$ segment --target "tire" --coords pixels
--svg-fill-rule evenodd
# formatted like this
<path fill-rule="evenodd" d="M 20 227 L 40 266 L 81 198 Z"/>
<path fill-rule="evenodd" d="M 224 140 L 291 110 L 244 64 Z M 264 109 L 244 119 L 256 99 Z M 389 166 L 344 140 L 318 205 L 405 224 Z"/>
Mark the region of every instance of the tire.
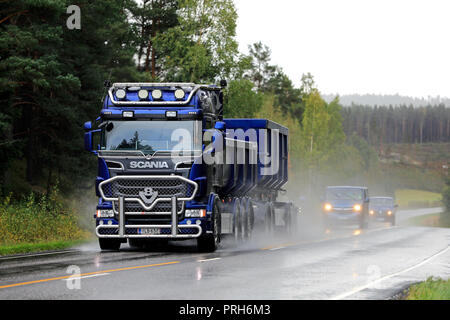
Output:
<path fill-rule="evenodd" d="M 273 211 L 272 204 L 269 203 L 267 206 L 265 216 L 265 230 L 267 235 L 273 235 L 274 231 L 274 216 Z"/>
<path fill-rule="evenodd" d="M 236 199 L 237 203 L 234 207 L 234 217 L 233 232 L 234 238 L 236 245 L 242 242 L 244 233 L 243 230 L 243 222 L 241 208 L 240 201 Z"/>
<path fill-rule="evenodd" d="M 197 239 L 197 247 L 200 252 L 212 252 L 216 251 L 220 243 L 221 237 L 220 231 L 221 229 L 221 213 L 219 204 L 218 200 L 214 200 L 213 211 L 212 210 L 213 234 L 205 234 L 201 236 Z"/>
<path fill-rule="evenodd" d="M 367 215 L 362 215 L 362 217 L 359 224 L 359 229 L 367 229 L 368 227 L 368 219 Z"/>
<path fill-rule="evenodd" d="M 247 242 L 250 238 L 251 230 L 250 217 L 248 204 L 248 200 L 244 199 L 241 203 L 241 215 L 242 235 L 242 239 Z"/>
<path fill-rule="evenodd" d="M 395 226 L 396 225 L 396 221 L 395 214 L 393 214 L 390 220 L 390 224 L 391 226 Z"/>
<path fill-rule="evenodd" d="M 285 214 L 284 221 L 286 229 L 286 233 L 291 236 L 292 236 L 294 232 L 293 217 L 291 207 L 290 205 L 286 205 L 285 210 Z"/>
<path fill-rule="evenodd" d="M 137 249 L 139 249 L 143 248 L 145 244 L 143 240 L 141 239 L 130 239 L 132 238 L 128 239 L 128 243 L 130 247 Z"/>
<path fill-rule="evenodd" d="M 119 239 L 113 239 L 103 238 L 99 238 L 99 245 L 102 251 L 103 250 L 111 250 L 118 251 L 120 248 L 121 244 L 121 240 Z"/>
<path fill-rule="evenodd" d="M 250 199 L 247 199 L 246 204 L 247 222 L 247 235 L 248 239 L 251 239 L 252 237 L 254 221 L 254 212 L 253 205 Z"/>

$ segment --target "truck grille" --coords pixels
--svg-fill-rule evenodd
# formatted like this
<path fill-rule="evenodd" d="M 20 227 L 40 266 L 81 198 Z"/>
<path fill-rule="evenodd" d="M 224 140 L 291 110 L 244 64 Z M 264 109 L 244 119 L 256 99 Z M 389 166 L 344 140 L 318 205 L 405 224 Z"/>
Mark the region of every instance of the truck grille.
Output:
<path fill-rule="evenodd" d="M 125 197 L 124 209 L 125 213 L 132 214 L 171 214 L 171 205 L 170 198 L 175 197 L 178 199 L 177 204 L 177 212 L 182 213 L 184 206 L 184 201 L 192 200 L 197 190 L 197 186 L 195 182 L 179 176 L 116 176 L 99 184 L 99 188 L 104 200 L 113 202 L 114 210 L 117 214 L 118 210 L 118 197 Z M 158 193 L 152 204 L 152 208 L 148 210 L 141 205 L 138 200 L 144 201 L 139 192 L 144 192 L 146 188 L 151 188 L 153 193 Z M 147 203 L 147 206 L 151 205 Z"/>

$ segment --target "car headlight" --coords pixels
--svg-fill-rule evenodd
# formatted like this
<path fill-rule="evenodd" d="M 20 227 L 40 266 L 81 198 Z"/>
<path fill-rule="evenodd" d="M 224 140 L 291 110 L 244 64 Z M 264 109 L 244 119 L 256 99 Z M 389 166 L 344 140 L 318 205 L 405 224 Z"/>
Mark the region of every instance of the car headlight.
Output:
<path fill-rule="evenodd" d="M 388 216 L 389 215 L 392 215 L 392 211 L 388 210 L 390 211 L 387 211 Z"/>
<path fill-rule="evenodd" d="M 114 217 L 114 213 L 113 210 L 109 209 L 107 210 L 96 210 L 96 217 L 99 218 L 103 218 Z"/>
<path fill-rule="evenodd" d="M 185 217 L 189 218 L 190 217 L 205 217 L 206 215 L 206 210 L 204 209 L 187 209 L 185 212 Z"/>
<path fill-rule="evenodd" d="M 360 206 L 362 205 L 356 204 L 353 206 L 353 210 L 358 212 L 361 211 L 362 207 Z"/>
<path fill-rule="evenodd" d="M 331 211 L 333 207 L 332 206 L 331 204 L 327 203 L 324 205 L 324 210 L 327 211 Z"/>
<path fill-rule="evenodd" d="M 374 210 L 370 210 L 370 214 L 373 215 L 374 214 Z"/>

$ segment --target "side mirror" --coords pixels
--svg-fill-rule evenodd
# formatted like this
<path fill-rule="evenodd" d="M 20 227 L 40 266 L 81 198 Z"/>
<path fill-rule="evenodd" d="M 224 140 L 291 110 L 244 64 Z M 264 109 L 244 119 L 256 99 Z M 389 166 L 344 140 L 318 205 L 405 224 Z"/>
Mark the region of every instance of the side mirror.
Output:
<path fill-rule="evenodd" d="M 394 207 L 396 208 L 400 205 L 397 204 L 395 204 Z"/>
<path fill-rule="evenodd" d="M 226 129 L 226 125 L 225 122 L 221 121 L 217 121 L 219 122 L 216 122 L 214 128 L 218 130 L 224 130 Z"/>
<path fill-rule="evenodd" d="M 94 151 L 92 150 L 92 146 L 93 138 L 92 131 L 89 131 L 84 134 L 84 142 L 85 150 L 90 152 Z M 86 128 L 86 123 L 85 126 Z"/>
<path fill-rule="evenodd" d="M 87 131 L 91 130 L 92 128 L 92 122 L 90 121 L 88 121 L 84 123 L 84 130 Z"/>
<path fill-rule="evenodd" d="M 100 129 L 96 129 L 98 130 L 93 130 L 86 132 L 84 136 L 84 140 L 85 150 L 91 152 L 92 152 L 97 155 L 97 151 L 92 149 L 94 145 L 93 138 L 94 140 L 94 135 L 99 133 L 102 130 Z M 99 149 L 99 147 L 101 146 L 97 145 L 97 149 Z"/>
<path fill-rule="evenodd" d="M 366 198 L 365 201 L 367 203 L 371 202 L 370 201 L 370 198 Z"/>

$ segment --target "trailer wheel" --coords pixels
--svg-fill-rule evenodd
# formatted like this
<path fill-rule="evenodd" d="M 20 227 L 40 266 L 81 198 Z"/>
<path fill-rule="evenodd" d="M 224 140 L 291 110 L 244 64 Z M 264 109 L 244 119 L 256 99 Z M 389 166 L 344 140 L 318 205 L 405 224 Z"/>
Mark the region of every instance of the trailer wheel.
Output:
<path fill-rule="evenodd" d="M 249 201 L 248 199 L 244 199 L 241 203 L 241 215 L 242 233 L 242 237 L 244 241 L 246 241 L 250 239 L 251 229 L 251 223 L 250 219 L 249 204 L 248 206 Z"/>
<path fill-rule="evenodd" d="M 267 208 L 266 206 L 265 221 L 265 230 L 268 235 L 272 235 L 274 231 L 274 212 L 273 207 L 271 203 L 268 203 Z"/>
<path fill-rule="evenodd" d="M 244 232 L 243 231 L 243 223 L 241 207 L 239 199 L 236 199 L 236 202 L 234 206 L 234 212 L 233 217 L 234 215 L 233 233 L 235 241 L 236 244 L 240 243 L 243 239 Z"/>
<path fill-rule="evenodd" d="M 246 203 L 245 201 L 246 213 L 246 218 L 245 223 L 246 221 L 245 228 L 246 236 L 249 240 L 252 236 L 253 227 L 254 221 L 254 211 L 252 203 L 250 199 L 247 199 Z"/>
<path fill-rule="evenodd" d="M 103 238 L 99 238 L 99 245 L 102 251 L 103 250 L 112 250 L 116 251 L 120 249 L 121 244 L 121 240 L 119 239 L 113 239 Z"/>
<path fill-rule="evenodd" d="M 221 231 L 221 213 L 219 204 L 217 199 L 214 202 L 212 213 L 211 212 L 212 218 L 212 234 L 205 234 L 201 236 L 197 239 L 197 247 L 199 251 L 204 252 L 214 252 L 218 248 L 221 238 L 220 229 Z"/>

